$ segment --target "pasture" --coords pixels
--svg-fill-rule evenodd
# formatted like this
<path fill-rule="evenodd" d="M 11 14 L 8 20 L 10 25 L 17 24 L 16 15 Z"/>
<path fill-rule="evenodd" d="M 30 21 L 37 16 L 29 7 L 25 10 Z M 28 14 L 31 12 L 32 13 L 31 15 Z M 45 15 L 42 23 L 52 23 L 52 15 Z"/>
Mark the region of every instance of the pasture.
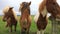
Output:
<path fill-rule="evenodd" d="M 7 23 L 2 21 L 2 16 L 0 16 L 0 34 L 20 34 L 20 25 L 19 20 L 17 26 L 17 31 L 15 32 L 10 33 L 8 28 L 5 27 L 6 24 Z M 32 16 L 32 23 L 30 29 L 30 34 L 35 34 L 37 30 L 36 23 L 34 23 L 34 19 L 33 21 L 34 16 Z M 51 22 L 52 21 L 48 20 L 48 24 L 45 31 L 45 34 L 51 34 L 51 29 L 52 27 L 51 26 Z M 60 34 L 60 26 L 58 24 L 59 28 L 58 26 L 59 29 L 57 30 L 58 34 Z M 18 16 L 18 21 L 20 18 L 20 16 Z"/>

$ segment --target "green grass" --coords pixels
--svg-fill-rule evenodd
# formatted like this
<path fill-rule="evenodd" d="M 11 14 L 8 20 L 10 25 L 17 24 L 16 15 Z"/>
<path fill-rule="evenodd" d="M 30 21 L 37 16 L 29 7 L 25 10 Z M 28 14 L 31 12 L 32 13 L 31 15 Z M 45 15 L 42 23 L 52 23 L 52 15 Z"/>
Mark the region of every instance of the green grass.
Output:
<path fill-rule="evenodd" d="M 6 25 L 6 22 L 4 22 L 2 21 L 2 16 L 0 16 L 0 34 L 20 34 L 20 31 L 21 29 L 20 29 L 20 23 L 18 22 L 18 25 L 17 25 L 17 31 L 16 32 L 13 32 L 11 33 L 9 32 L 9 29 L 4 26 Z M 30 32 L 37 32 L 37 27 L 36 27 L 36 24 L 34 22 L 33 18 L 34 18 L 34 16 L 32 16 L 32 24 L 31 23 Z M 52 27 L 51 27 L 51 21 L 48 21 L 48 24 L 45 31 L 45 34 L 51 34 L 51 29 Z M 58 34 L 60 34 L 60 30 L 58 30 Z M 18 21 L 21 18 L 18 16 Z M 60 29 L 60 27 L 59 28 Z M 60 25 L 59 26 L 60 26 Z"/>

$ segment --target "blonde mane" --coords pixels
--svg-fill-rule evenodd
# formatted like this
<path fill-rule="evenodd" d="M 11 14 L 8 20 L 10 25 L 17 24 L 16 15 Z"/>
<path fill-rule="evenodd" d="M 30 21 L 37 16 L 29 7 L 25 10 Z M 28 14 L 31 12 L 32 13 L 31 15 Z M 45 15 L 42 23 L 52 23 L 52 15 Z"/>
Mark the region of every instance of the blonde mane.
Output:
<path fill-rule="evenodd" d="M 13 8 L 13 14 L 16 20 L 18 20 L 17 17 L 16 12 Z"/>
<path fill-rule="evenodd" d="M 11 6 L 6 6 L 5 8 L 4 6 L 3 13 L 7 13 L 10 7 Z"/>

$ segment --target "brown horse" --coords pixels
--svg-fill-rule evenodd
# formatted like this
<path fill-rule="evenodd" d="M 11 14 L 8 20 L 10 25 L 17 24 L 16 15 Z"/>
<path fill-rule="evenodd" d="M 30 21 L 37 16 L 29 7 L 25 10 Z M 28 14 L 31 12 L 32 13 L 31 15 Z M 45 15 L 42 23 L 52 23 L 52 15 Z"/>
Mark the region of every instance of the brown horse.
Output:
<path fill-rule="evenodd" d="M 30 9 L 31 2 L 27 3 L 29 2 L 22 2 L 20 6 L 19 10 L 21 10 L 21 16 L 20 20 L 21 30 L 21 34 L 29 34 L 29 30 L 31 25 L 31 20 Z"/>
<path fill-rule="evenodd" d="M 16 31 L 17 21 L 17 17 L 13 9 L 13 7 L 8 6 L 4 8 L 3 13 L 4 13 L 3 17 L 3 21 L 6 22 L 7 22 L 6 28 L 7 27 L 8 27 L 11 29 L 8 31 L 12 32 L 12 27 L 13 25 L 15 29 L 13 30 Z"/>
<path fill-rule="evenodd" d="M 45 30 L 48 22 L 47 19 L 47 13 L 46 4 L 46 0 L 42 1 L 42 2 L 39 6 L 39 11 L 37 15 L 36 15 L 34 19 L 37 25 L 38 30 L 37 33 L 38 34 L 44 34 L 44 31 L 42 30 Z"/>
<path fill-rule="evenodd" d="M 48 12 L 51 13 L 50 19 L 52 20 L 52 34 L 57 34 L 57 23 L 55 22 L 60 21 L 60 7 L 56 1 L 57 0 L 46 0 L 46 7 Z"/>

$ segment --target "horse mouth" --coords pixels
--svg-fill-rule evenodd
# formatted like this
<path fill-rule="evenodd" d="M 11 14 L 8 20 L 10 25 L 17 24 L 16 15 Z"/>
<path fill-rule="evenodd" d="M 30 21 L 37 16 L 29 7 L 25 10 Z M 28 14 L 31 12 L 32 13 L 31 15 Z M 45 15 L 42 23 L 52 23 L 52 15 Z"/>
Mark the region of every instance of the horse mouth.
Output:
<path fill-rule="evenodd" d="M 3 19 L 4 22 L 6 22 L 6 19 Z"/>
<path fill-rule="evenodd" d="M 5 21 L 7 20 L 3 19 L 4 22 L 7 22 Z"/>

